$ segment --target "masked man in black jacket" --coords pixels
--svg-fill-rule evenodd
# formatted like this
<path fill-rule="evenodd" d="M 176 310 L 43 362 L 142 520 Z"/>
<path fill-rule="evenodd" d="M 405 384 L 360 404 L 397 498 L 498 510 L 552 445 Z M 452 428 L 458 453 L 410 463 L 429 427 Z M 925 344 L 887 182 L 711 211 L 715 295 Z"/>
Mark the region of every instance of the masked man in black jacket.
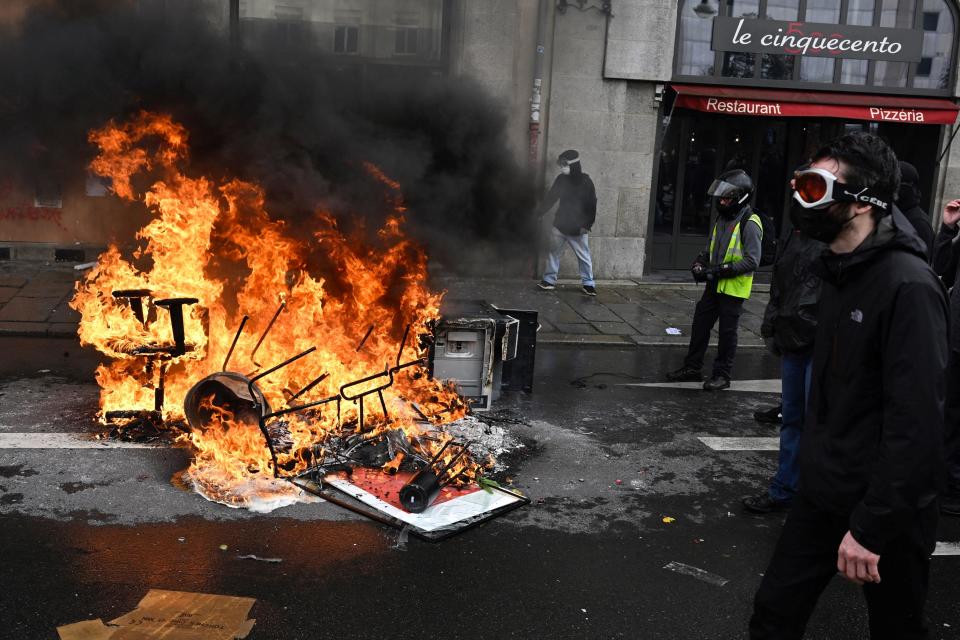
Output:
<path fill-rule="evenodd" d="M 946 286 L 951 287 L 950 298 L 951 317 L 949 361 L 947 379 L 947 395 L 945 413 L 947 476 L 947 488 L 940 501 L 941 513 L 952 516 L 960 516 L 960 236 L 958 232 L 960 220 L 960 200 L 952 200 L 944 207 L 941 228 L 936 237 L 933 261 L 933 268 L 942 278 Z"/>
<path fill-rule="evenodd" d="M 924 245 L 903 215 L 892 204 L 898 188 L 899 170 L 894 153 L 879 137 L 859 132 L 838 138 L 816 153 L 810 168 L 795 176 L 796 223 L 805 234 L 830 245 L 818 264 L 823 282 L 814 351 L 811 391 L 800 451 L 801 485 L 757 594 L 750 626 L 751 638 L 800 638 L 820 594 L 837 572 L 863 587 L 869 610 L 871 638 L 927 638 L 923 613 L 928 588 L 929 556 L 935 545 L 938 494 L 943 476 L 943 428 L 944 372 L 947 362 L 947 302 L 942 286 L 924 259 Z"/>
<path fill-rule="evenodd" d="M 577 258 L 583 293 L 589 296 L 596 296 L 595 282 L 593 278 L 592 261 L 588 240 L 588 235 L 596 219 L 597 198 L 594 184 L 588 174 L 582 171 L 579 152 L 575 150 L 566 150 L 559 155 L 557 163 L 561 170 L 541 205 L 539 217 L 543 216 L 553 205 L 559 203 L 554 217 L 545 272 L 538 286 L 544 290 L 555 290 L 562 252 L 568 244 L 572 247 Z"/>

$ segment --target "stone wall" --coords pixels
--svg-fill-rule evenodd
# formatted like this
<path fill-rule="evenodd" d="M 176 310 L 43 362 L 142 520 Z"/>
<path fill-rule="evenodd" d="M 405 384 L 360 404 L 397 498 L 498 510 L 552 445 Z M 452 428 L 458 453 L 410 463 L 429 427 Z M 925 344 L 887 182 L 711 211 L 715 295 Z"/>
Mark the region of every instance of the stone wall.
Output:
<path fill-rule="evenodd" d="M 584 171 L 593 178 L 598 193 L 598 213 L 591 240 L 595 277 L 602 279 L 639 278 L 643 272 L 645 241 L 648 225 L 649 195 L 654 164 L 657 105 L 654 101 L 655 83 L 604 78 L 604 57 L 608 23 L 607 16 L 595 11 L 580 12 L 571 7 L 564 14 L 555 14 L 552 79 L 549 107 L 550 125 L 547 140 L 547 183 L 551 181 L 558 171 L 550 161 L 567 148 L 580 150 Z M 577 277 L 576 261 L 569 250 L 562 263 L 561 277 Z M 625 3 L 615 3 L 611 24 L 620 19 L 617 13 Z M 644 32 L 635 23 L 639 38 Z"/>
<path fill-rule="evenodd" d="M 616 0 L 613 4 L 614 17 L 610 22 L 606 44 L 605 77 L 614 78 L 663 82 L 669 80 L 672 74 L 678 5 L 678 0 Z"/>

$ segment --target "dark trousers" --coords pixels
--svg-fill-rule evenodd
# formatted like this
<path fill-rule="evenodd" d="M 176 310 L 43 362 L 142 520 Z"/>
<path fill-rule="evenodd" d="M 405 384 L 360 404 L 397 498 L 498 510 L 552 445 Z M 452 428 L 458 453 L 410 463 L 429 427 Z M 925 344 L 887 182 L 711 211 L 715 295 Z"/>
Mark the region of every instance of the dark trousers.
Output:
<path fill-rule="evenodd" d="M 750 621 L 751 640 L 770 639 L 802 639 L 807 622 L 821 593 L 836 574 L 838 548 L 849 527 L 848 516 L 822 510 L 803 497 L 802 492 L 793 503 L 770 563 L 755 597 L 753 615 Z M 909 640 L 928 637 L 923 612 L 928 590 L 929 556 L 935 546 L 938 509 L 935 503 L 917 513 L 909 530 L 889 543 L 881 555 L 878 569 L 882 582 L 863 585 L 863 591 L 867 601 L 871 639 Z M 853 637 L 838 629 L 838 637 Z"/>
<path fill-rule="evenodd" d="M 716 292 L 716 283 L 708 283 L 703 295 L 696 305 L 687 356 L 684 362 L 685 366 L 698 370 L 702 368 L 712 329 L 719 319 L 718 353 L 713 365 L 713 375 L 731 378 L 732 369 L 737 347 L 737 335 L 740 316 L 744 299 Z"/>
<path fill-rule="evenodd" d="M 948 361 L 944 424 L 945 432 L 945 447 L 947 467 L 947 492 L 951 494 L 960 494 L 960 353 L 951 350 Z"/>

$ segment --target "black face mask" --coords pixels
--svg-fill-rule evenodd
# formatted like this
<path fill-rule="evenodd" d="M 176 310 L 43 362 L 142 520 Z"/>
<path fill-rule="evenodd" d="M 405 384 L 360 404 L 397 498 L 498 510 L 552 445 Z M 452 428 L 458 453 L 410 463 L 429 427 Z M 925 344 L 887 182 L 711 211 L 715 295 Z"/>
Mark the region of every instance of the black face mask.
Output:
<path fill-rule="evenodd" d="M 734 199 L 731 201 L 730 205 L 726 206 L 721 205 L 720 198 L 716 198 L 716 202 L 715 205 L 719 215 L 726 219 L 733 219 L 740 211 L 743 205 L 739 203 Z"/>
<path fill-rule="evenodd" d="M 790 214 L 793 225 L 810 238 L 829 244 L 836 238 L 856 215 L 852 214 L 846 215 L 850 205 L 840 205 L 834 204 L 822 209 L 808 209 L 795 204 L 791 209 Z"/>

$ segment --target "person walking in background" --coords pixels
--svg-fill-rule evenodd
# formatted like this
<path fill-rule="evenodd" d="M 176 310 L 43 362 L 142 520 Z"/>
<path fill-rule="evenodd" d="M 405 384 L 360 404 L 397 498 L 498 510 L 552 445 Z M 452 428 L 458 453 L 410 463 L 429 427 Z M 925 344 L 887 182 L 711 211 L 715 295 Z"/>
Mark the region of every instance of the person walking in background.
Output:
<path fill-rule="evenodd" d="M 908 162 L 900 161 L 901 181 L 897 199 L 895 204 L 909 221 L 914 229 L 926 246 L 928 262 L 933 256 L 935 235 L 928 215 L 920 205 L 921 196 L 919 176 L 915 167 Z"/>
<path fill-rule="evenodd" d="M 714 180 L 707 192 L 713 199 L 719 215 L 712 230 L 706 250 L 697 257 L 691 269 L 695 281 L 708 283 L 695 309 L 688 351 L 682 367 L 667 374 L 668 380 L 702 382 L 703 378 L 701 371 L 713 326 L 719 321 L 718 351 L 711 378 L 702 384 L 705 390 L 720 390 L 729 387 L 737 345 L 737 335 L 743 302 L 750 297 L 754 273 L 759 265 L 761 256 L 763 227 L 761 219 L 753 210 L 749 201 L 753 191 L 753 181 L 744 171 L 738 169 L 723 173 Z"/>
<path fill-rule="evenodd" d="M 941 513 L 953 516 L 960 516 L 960 285 L 960 244 L 958 240 L 958 223 L 960 219 L 960 200 L 951 200 L 943 209 L 941 227 L 936 237 L 933 261 L 933 269 L 942 278 L 945 285 L 950 288 L 950 308 L 951 314 L 949 362 L 947 372 L 947 396 L 945 414 L 947 473 L 947 486 L 940 502 Z"/>
<path fill-rule="evenodd" d="M 895 154 L 881 138 L 857 132 L 834 140 L 816 154 L 810 167 L 795 176 L 795 224 L 806 235 L 830 245 L 817 264 L 822 280 L 808 412 L 801 441 L 800 486 L 756 595 L 749 630 L 752 639 L 800 639 L 820 595 L 837 572 L 863 588 L 869 613 L 871 638 L 907 639 L 928 637 L 924 614 L 929 581 L 930 556 L 936 544 L 937 498 L 943 478 L 943 394 L 947 352 L 947 304 L 943 287 L 925 260 L 923 243 L 893 203 L 899 184 L 899 168 Z"/>
<path fill-rule="evenodd" d="M 556 178 L 542 203 L 538 217 L 542 218 L 554 205 L 559 202 L 551 231 L 546 268 L 539 286 L 543 290 L 555 290 L 562 252 L 567 245 L 571 246 L 577 257 L 583 293 L 590 296 L 596 296 L 595 282 L 593 276 L 592 260 L 588 242 L 588 235 L 595 221 L 597 200 L 594 184 L 588 174 L 582 171 L 579 153 L 575 150 L 566 150 L 559 155 L 557 162 L 561 172 Z"/>
<path fill-rule="evenodd" d="M 817 313 L 822 281 L 813 268 L 827 247 L 823 243 L 807 237 L 798 229 L 794 229 L 787 237 L 773 270 L 769 301 L 765 311 L 761 332 L 768 349 L 781 358 L 782 386 L 781 425 L 778 468 L 766 492 L 742 499 L 743 507 L 751 512 L 763 514 L 788 509 L 797 491 L 799 479 L 799 448 L 810 384 L 814 338 L 817 330 Z"/>

